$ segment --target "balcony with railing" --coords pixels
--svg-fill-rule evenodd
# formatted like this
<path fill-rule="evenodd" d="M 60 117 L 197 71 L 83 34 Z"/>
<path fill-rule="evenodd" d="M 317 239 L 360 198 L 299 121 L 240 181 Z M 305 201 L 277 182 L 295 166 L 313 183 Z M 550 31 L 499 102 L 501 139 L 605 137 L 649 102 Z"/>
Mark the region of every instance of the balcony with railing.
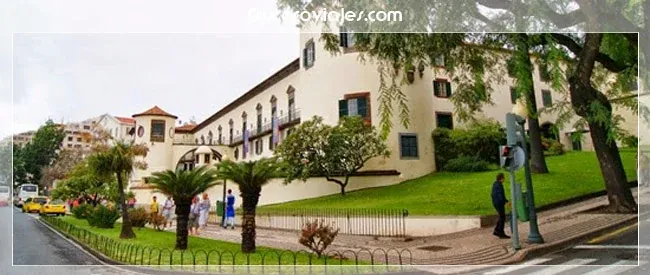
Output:
<path fill-rule="evenodd" d="M 278 118 L 279 129 L 281 130 L 292 126 L 300 123 L 301 120 L 300 111 L 299 109 L 291 112 Z M 255 128 L 250 130 L 250 135 L 249 140 L 252 140 L 268 134 L 272 133 L 272 123 L 267 123 Z M 241 135 L 234 136 L 232 141 L 228 146 L 235 146 L 239 145 L 243 143 L 243 134 L 239 134 Z"/>

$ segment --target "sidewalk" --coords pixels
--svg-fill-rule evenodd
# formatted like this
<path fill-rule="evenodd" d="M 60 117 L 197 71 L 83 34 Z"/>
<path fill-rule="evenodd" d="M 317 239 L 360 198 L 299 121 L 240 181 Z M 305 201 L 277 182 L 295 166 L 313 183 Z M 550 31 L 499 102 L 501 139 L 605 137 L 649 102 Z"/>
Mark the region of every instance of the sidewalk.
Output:
<path fill-rule="evenodd" d="M 512 239 L 501 240 L 492 235 L 492 228 L 484 228 L 445 235 L 417 238 L 407 241 L 403 239 L 380 238 L 339 234 L 328 250 L 342 252 L 347 250 L 358 251 L 362 249 L 373 251 L 377 249 L 400 251 L 405 249 L 411 252 L 412 264 L 417 265 L 494 265 L 507 264 L 520 261 L 531 252 L 558 247 L 557 246 L 621 224 L 638 220 L 636 214 L 600 214 L 583 212 L 607 204 L 606 195 L 575 204 L 538 213 L 538 220 L 540 231 L 546 244 L 529 244 L 525 242 L 529 228 L 528 223 L 519 223 L 519 230 L 521 249 L 515 252 L 512 246 Z M 257 229 L 256 242 L 258 246 L 266 246 L 280 249 L 299 250 L 306 248 L 298 243 L 299 233 L 295 231 L 290 231 L 263 229 Z M 239 243 L 241 239 L 241 229 L 224 229 L 215 224 L 209 224 L 208 228 L 202 231 L 200 237 Z M 398 259 L 396 253 L 389 253 L 389 259 L 397 263 Z M 376 259 L 383 258 L 384 254 L 380 252 L 375 255 Z M 638 202 L 637 188 L 633 188 L 633 193 Z M 643 197 L 650 196 L 645 188 Z M 365 258 L 369 259 L 370 255 L 358 256 Z M 409 264 L 409 259 L 404 259 L 405 264 Z M 509 231 L 508 223 L 505 230 Z M 408 257 L 408 252 L 403 257 Z"/>

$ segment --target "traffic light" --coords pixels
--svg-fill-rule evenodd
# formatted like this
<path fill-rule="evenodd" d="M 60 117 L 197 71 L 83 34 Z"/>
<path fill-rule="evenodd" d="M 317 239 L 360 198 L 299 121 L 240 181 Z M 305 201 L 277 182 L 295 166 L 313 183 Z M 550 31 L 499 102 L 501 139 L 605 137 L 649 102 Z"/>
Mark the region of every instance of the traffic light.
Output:
<path fill-rule="evenodd" d="M 508 169 L 512 166 L 513 158 L 513 147 L 511 146 L 501 146 L 500 149 L 501 154 L 500 159 L 500 164 L 502 168 L 504 168 Z"/>

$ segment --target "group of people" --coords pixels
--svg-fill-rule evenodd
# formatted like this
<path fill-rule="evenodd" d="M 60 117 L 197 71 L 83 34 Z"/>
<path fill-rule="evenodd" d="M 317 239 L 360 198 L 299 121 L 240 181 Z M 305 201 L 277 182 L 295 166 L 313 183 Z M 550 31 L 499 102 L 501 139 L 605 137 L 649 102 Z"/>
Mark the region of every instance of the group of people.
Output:
<path fill-rule="evenodd" d="M 192 202 L 190 209 L 188 224 L 188 228 L 190 235 L 199 235 L 201 230 L 205 229 L 207 227 L 208 219 L 211 203 L 211 201 L 207 193 L 203 193 L 201 198 L 197 197 L 192 198 Z M 223 226 L 225 228 L 231 227 L 233 230 L 235 227 L 235 209 L 234 211 L 235 198 L 230 188 L 227 192 L 225 215 Z M 171 196 L 168 196 L 166 201 L 162 206 L 162 215 L 166 221 L 162 228 L 170 227 L 172 226 L 173 216 L 175 204 Z M 152 198 L 152 202 L 149 207 L 149 213 L 154 214 L 160 213 L 160 206 L 155 195 Z M 134 198 L 128 202 L 130 208 L 135 204 L 135 198 Z"/>

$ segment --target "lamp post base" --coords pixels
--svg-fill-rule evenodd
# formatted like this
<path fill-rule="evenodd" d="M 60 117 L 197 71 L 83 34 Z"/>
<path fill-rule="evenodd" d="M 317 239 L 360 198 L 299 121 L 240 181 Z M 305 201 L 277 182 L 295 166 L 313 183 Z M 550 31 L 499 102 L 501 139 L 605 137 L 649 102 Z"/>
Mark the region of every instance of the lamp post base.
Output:
<path fill-rule="evenodd" d="M 543 244 L 544 242 L 544 241 L 541 235 L 537 234 L 529 234 L 527 239 L 527 243 L 532 244 Z"/>

